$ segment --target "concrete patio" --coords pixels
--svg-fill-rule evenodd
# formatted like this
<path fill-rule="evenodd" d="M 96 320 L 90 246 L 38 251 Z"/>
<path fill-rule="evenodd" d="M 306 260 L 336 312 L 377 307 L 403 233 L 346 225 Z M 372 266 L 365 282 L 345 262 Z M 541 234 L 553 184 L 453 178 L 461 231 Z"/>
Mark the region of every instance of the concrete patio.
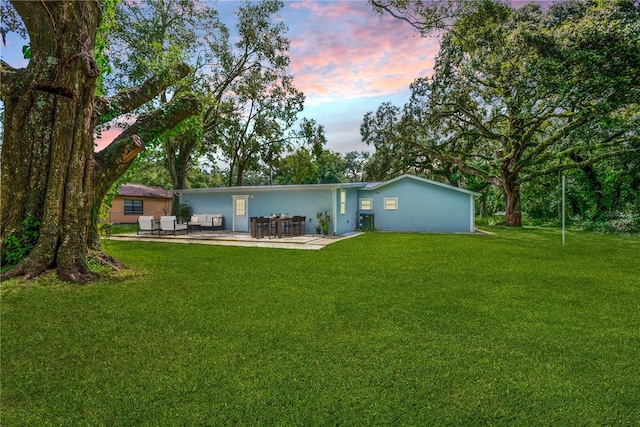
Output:
<path fill-rule="evenodd" d="M 355 232 L 339 236 L 329 236 L 310 234 L 300 236 L 284 237 L 279 239 L 273 238 L 254 238 L 248 233 L 242 233 L 226 231 L 204 231 L 176 235 L 126 234 L 117 234 L 109 236 L 111 240 L 140 241 L 193 244 L 228 246 L 255 247 L 305 250 L 319 250 L 328 245 L 335 242 L 360 235 L 361 233 Z"/>

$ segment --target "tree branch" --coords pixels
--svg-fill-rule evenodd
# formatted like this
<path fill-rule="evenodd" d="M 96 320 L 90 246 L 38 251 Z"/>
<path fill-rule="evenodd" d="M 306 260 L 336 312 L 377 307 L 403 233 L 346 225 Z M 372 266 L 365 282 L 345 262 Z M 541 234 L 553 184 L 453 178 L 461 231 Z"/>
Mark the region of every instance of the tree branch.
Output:
<path fill-rule="evenodd" d="M 474 168 L 465 164 L 464 160 L 458 157 L 445 155 L 418 144 L 411 144 L 424 153 L 438 160 L 448 163 L 455 164 L 459 169 L 461 171 L 480 178 L 484 179 L 497 187 L 501 187 L 501 181 L 497 178 L 492 176 L 487 172 L 480 169 Z"/>
<path fill-rule="evenodd" d="M 120 176 L 124 173 L 133 161 L 138 153 L 144 149 L 144 141 L 150 141 L 171 129 L 184 120 L 199 113 L 202 107 L 198 99 L 192 95 L 185 95 L 174 99 L 162 109 L 158 109 L 146 115 L 139 117 L 137 121 L 116 138 L 113 142 L 95 155 L 95 159 L 102 167 L 98 168 L 100 175 L 98 179 L 108 187 Z"/>
<path fill-rule="evenodd" d="M 181 63 L 174 68 L 166 70 L 165 72 L 155 75 L 140 85 L 124 90 L 109 98 L 99 98 L 96 102 L 96 110 L 98 118 L 98 124 L 103 124 L 119 116 L 132 111 L 141 106 L 155 97 L 159 93 L 178 80 L 186 76 L 190 71 L 190 67 L 185 63 Z"/>
<path fill-rule="evenodd" d="M 533 151 L 529 157 L 529 159 L 535 159 L 545 151 L 549 147 L 568 135 L 574 130 L 577 129 L 587 123 L 589 118 L 585 115 L 569 122 L 563 126 L 539 144 L 537 148 Z"/>
<path fill-rule="evenodd" d="M 553 174 L 566 170 L 581 168 L 592 165 L 604 159 L 613 158 L 626 153 L 640 152 L 640 147 L 637 148 L 618 150 L 602 154 L 602 155 L 593 157 L 583 161 L 569 164 L 563 164 L 550 168 L 533 172 L 525 176 L 520 179 L 522 182 L 531 180 L 538 177 L 546 175 Z"/>
<path fill-rule="evenodd" d="M 4 100 L 5 96 L 6 96 L 12 93 L 15 86 L 15 82 L 19 79 L 19 75 L 22 69 L 16 69 L 12 67 L 7 63 L 3 60 L 0 59 L 0 98 Z"/>
<path fill-rule="evenodd" d="M 457 9 L 448 1 L 434 0 L 428 2 L 414 1 L 380 0 L 369 0 L 374 10 L 380 14 L 385 12 L 398 19 L 410 25 L 420 32 L 423 36 L 433 31 L 451 28 L 451 23 L 456 16 Z M 456 6 L 460 8 L 460 3 L 466 3 L 466 0 L 460 0 Z"/>

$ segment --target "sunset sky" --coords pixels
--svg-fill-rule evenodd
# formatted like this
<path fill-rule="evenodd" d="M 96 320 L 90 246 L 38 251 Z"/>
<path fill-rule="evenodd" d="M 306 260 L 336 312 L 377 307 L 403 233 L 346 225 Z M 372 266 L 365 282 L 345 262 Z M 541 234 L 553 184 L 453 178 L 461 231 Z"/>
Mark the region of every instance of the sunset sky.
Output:
<path fill-rule="evenodd" d="M 304 116 L 315 120 L 326 127 L 329 148 L 334 151 L 342 152 L 370 149 L 361 141 L 359 129 L 364 114 L 368 111 L 377 109 L 382 102 L 389 101 L 401 105 L 408 99 L 410 83 L 417 78 L 430 73 L 438 50 L 438 40 L 433 38 L 422 38 L 409 26 L 389 16 L 379 17 L 366 1 L 314 1 L 310 2 L 287 2 L 280 15 L 290 29 L 289 36 L 291 40 L 291 70 L 298 88 L 307 95 Z"/>
<path fill-rule="evenodd" d="M 300 116 L 314 119 L 325 127 L 328 140 L 328 148 L 342 153 L 355 150 L 369 150 L 368 146 L 360 141 L 359 127 L 366 112 L 377 109 L 382 102 L 389 101 L 401 106 L 408 99 L 410 83 L 417 78 L 430 73 L 438 50 L 438 38 L 422 38 L 409 26 L 389 16 L 379 17 L 366 1 L 315 1 L 287 1 L 277 17 L 289 27 L 291 69 L 296 87 L 306 95 L 305 109 Z M 2 48 L 1 57 L 15 67 L 25 66 L 21 51 L 24 42 L 13 35 Z M 234 21 L 234 11 L 240 3 L 236 1 L 220 1 L 214 5 L 223 19 L 230 27 Z M 107 134 L 111 139 L 115 135 Z"/>

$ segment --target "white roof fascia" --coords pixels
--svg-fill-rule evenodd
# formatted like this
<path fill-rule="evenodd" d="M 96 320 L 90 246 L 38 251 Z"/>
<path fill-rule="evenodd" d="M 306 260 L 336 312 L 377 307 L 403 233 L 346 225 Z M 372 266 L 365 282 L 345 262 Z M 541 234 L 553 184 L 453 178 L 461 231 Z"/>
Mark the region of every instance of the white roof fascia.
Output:
<path fill-rule="evenodd" d="M 363 190 L 374 190 L 397 181 L 408 178 L 448 189 L 453 190 L 472 195 L 476 197 L 480 196 L 480 193 L 475 192 L 461 188 L 435 181 L 429 179 L 407 174 L 404 174 L 389 180 L 377 183 L 371 185 L 367 185 Z"/>
<path fill-rule="evenodd" d="M 333 183 L 331 184 L 304 184 L 256 186 L 217 187 L 205 188 L 185 189 L 173 190 L 174 193 L 183 194 L 210 193 L 215 193 L 234 192 L 239 193 L 249 191 L 270 191 L 283 190 L 287 191 L 300 190 L 317 190 L 337 188 L 354 188 L 363 187 L 367 183 Z"/>

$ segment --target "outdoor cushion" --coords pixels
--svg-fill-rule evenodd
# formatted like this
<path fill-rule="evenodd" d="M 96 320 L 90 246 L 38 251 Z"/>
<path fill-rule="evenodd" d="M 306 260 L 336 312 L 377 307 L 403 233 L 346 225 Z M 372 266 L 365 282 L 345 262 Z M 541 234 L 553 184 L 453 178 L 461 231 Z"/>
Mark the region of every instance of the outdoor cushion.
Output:
<path fill-rule="evenodd" d="M 186 230 L 188 234 L 188 224 L 178 224 L 176 216 L 160 216 L 160 227 L 161 231 L 166 231 L 164 232 L 171 231 L 175 235 L 175 231 Z"/>
<path fill-rule="evenodd" d="M 137 229 L 137 234 L 141 231 L 150 231 L 152 235 L 154 230 L 158 230 L 158 227 L 153 216 L 139 216 L 138 220 Z"/>
<path fill-rule="evenodd" d="M 213 228 L 214 227 L 222 227 L 223 225 L 223 216 L 220 214 L 214 214 L 216 215 L 211 215 L 208 219 L 211 223 Z"/>
<path fill-rule="evenodd" d="M 218 228 L 223 228 L 223 214 L 196 214 L 191 217 L 190 224 L 200 224 L 207 227 Z"/>

